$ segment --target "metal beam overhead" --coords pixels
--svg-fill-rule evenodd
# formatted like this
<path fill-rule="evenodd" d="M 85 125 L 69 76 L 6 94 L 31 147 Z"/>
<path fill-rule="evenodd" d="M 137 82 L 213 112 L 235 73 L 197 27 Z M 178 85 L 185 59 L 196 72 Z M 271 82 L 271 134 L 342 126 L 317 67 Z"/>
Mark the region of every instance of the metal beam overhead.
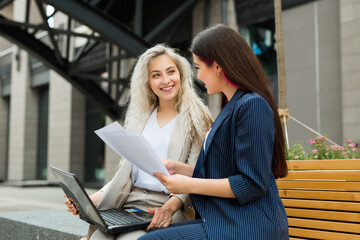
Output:
<path fill-rule="evenodd" d="M 1 17 L 0 21 L 2 24 L 15 26 L 20 27 L 24 27 L 30 29 L 43 30 L 47 30 L 47 28 L 43 23 L 39 24 L 33 24 L 24 22 L 24 23 L 19 22 L 5 19 Z M 67 30 L 61 29 L 52 28 L 52 32 L 58 34 L 64 34 L 79 37 L 96 40 L 99 41 L 103 41 L 105 40 L 100 37 L 102 36 L 96 36 L 92 34 L 90 34 L 92 35 L 79 33 Z M 31 35 L 34 35 L 34 33 L 31 33 Z"/>
<path fill-rule="evenodd" d="M 112 43 L 117 45 L 123 49 L 129 51 L 132 55 L 136 56 L 142 53 L 146 49 L 150 46 L 148 42 L 138 36 L 132 31 L 127 27 L 115 21 L 107 15 L 101 13 L 97 10 L 84 2 L 80 1 L 66 0 L 42 0 L 46 3 L 63 12 L 66 12 L 70 17 L 75 19 L 85 25 L 90 26 L 96 32 L 100 33 L 103 37 L 105 39 Z"/>
<path fill-rule="evenodd" d="M 101 106 L 107 115 L 114 119 L 118 118 L 118 109 L 114 108 L 113 102 L 109 96 L 104 92 L 95 84 L 87 81 L 85 82 L 73 76 L 70 76 L 67 72 L 68 62 L 64 63 L 64 65 L 60 65 L 53 51 L 47 46 L 40 41 L 36 40 L 33 36 L 29 34 L 17 27 L 12 26 L 8 26 L 0 23 L 0 34 L 10 40 L 24 49 L 39 60 L 43 62 L 46 66 L 52 69 L 68 81 L 81 92 L 100 106 Z"/>
<path fill-rule="evenodd" d="M 53 31 L 50 27 L 47 20 L 47 17 L 42 4 L 39 0 L 35 0 L 36 3 L 42 19 L 43 19 L 44 23 L 46 23 L 46 29 L 49 35 L 50 40 L 53 46 L 55 53 L 55 55 L 59 63 L 62 65 L 64 64 L 64 61 L 62 57 L 57 43 L 54 37 L 54 35 Z"/>

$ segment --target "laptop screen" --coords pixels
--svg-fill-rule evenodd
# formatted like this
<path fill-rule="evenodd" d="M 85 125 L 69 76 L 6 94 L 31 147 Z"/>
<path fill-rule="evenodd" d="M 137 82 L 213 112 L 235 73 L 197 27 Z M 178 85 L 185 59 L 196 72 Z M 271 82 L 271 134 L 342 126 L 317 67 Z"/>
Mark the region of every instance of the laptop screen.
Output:
<path fill-rule="evenodd" d="M 66 194 L 69 199 L 74 203 L 72 204 L 79 205 L 76 207 L 80 208 L 80 217 L 85 218 L 85 220 L 90 220 L 100 225 L 105 227 L 106 225 L 100 217 L 98 212 L 86 193 L 84 189 L 75 175 L 54 167 L 50 167 L 50 168 L 59 182 L 60 185 Z"/>

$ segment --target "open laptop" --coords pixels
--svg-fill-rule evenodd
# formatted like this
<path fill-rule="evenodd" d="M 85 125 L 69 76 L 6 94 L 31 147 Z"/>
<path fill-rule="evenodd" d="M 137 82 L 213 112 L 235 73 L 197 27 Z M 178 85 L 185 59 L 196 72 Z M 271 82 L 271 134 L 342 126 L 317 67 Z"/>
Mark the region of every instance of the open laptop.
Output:
<path fill-rule="evenodd" d="M 152 215 L 146 212 L 136 208 L 130 208 L 99 210 L 96 208 L 78 179 L 75 174 L 67 172 L 58 168 L 51 166 L 50 168 L 66 195 L 79 211 L 80 219 L 94 225 L 103 232 L 110 233 L 117 233 L 140 229 L 146 229 L 152 219 Z"/>

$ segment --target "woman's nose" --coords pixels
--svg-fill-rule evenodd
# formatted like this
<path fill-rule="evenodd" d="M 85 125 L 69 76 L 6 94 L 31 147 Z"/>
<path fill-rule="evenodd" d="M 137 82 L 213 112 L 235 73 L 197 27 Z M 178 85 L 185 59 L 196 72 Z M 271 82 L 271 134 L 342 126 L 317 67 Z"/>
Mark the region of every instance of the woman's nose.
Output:
<path fill-rule="evenodd" d="M 163 83 L 169 83 L 170 81 L 170 76 L 164 75 L 163 79 L 162 80 Z"/>

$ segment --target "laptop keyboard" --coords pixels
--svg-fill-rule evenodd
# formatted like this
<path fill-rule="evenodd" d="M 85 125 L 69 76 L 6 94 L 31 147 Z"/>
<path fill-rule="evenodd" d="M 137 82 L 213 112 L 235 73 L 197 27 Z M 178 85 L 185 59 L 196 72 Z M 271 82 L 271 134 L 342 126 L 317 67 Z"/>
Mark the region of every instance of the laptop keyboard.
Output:
<path fill-rule="evenodd" d="M 117 225 L 129 224 L 133 223 L 137 223 L 142 222 L 141 220 L 134 218 L 114 209 L 110 209 L 108 210 L 104 210 L 100 211 L 100 215 L 101 215 L 105 222 L 108 226 Z"/>

